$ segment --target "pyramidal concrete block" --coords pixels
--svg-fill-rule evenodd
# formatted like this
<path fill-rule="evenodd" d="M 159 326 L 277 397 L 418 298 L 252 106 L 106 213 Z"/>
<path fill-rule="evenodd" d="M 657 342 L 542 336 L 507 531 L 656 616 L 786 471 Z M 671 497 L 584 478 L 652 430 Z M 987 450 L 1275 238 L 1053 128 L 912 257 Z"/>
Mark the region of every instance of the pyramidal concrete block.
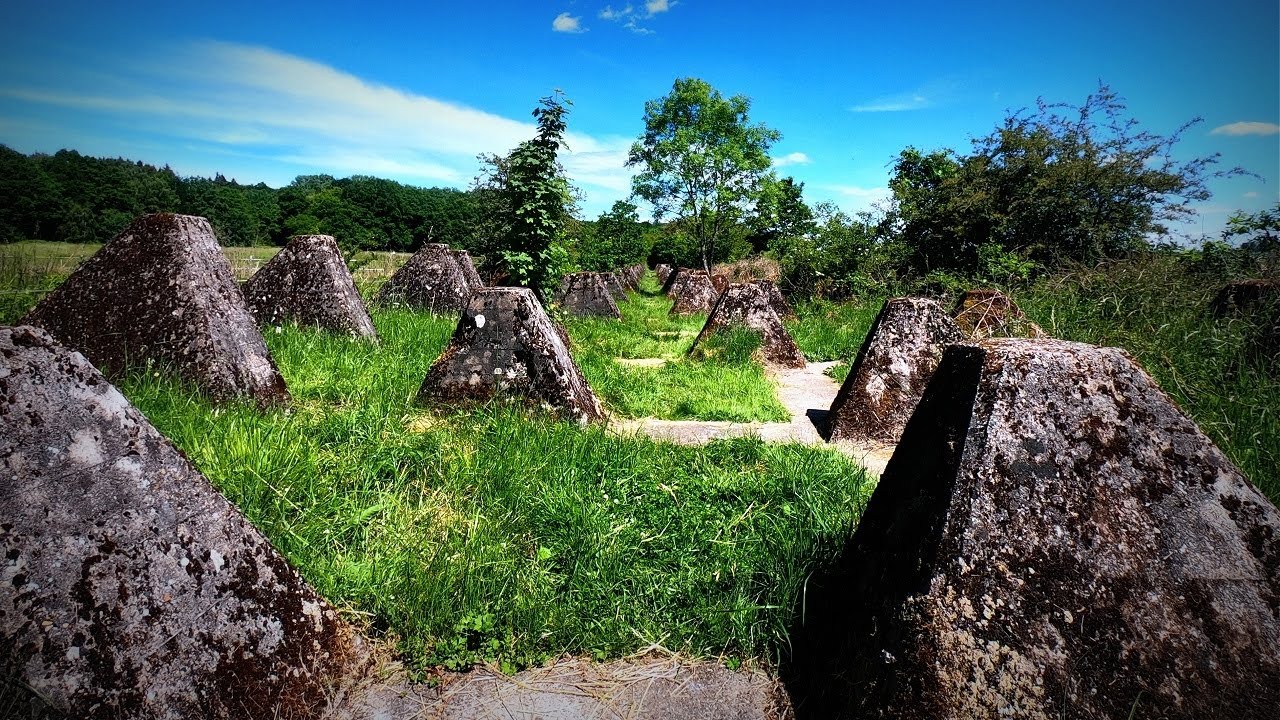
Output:
<path fill-rule="evenodd" d="M 380 305 L 395 305 L 442 314 L 456 312 L 465 307 L 476 287 L 479 275 L 472 277 L 453 250 L 443 244 L 429 243 L 424 245 L 387 280 L 375 296 L 374 303 Z"/>
<path fill-rule="evenodd" d="M 295 237 L 243 285 L 243 292 L 249 307 L 260 327 L 269 327 L 288 322 L 361 338 L 377 340 L 377 333 L 334 238 L 327 235 L 305 235 Z"/>
<path fill-rule="evenodd" d="M 822 630 L 841 636 L 848 654 L 838 665 L 848 703 L 835 716 L 906 718 L 985 717 L 1074 718 L 1271 718 L 1280 706 L 1280 513 L 1122 350 L 1051 340 L 999 339 L 949 347 L 864 512 L 846 557 L 850 583 L 840 605 L 845 626 Z"/>
<path fill-rule="evenodd" d="M 561 281 L 561 285 L 555 296 L 556 303 L 570 314 L 577 316 L 595 316 L 620 318 L 621 315 L 606 282 L 604 274 L 591 272 L 580 272 L 566 275 Z"/>
<path fill-rule="evenodd" d="M 871 440 L 887 443 L 895 443 L 913 412 L 948 344 L 965 341 L 965 336 L 937 302 L 926 298 L 894 298 L 886 301 L 859 350 L 858 354 L 830 409 L 829 416 L 830 440 Z"/>
<path fill-rule="evenodd" d="M 367 645 L 272 546 L 80 353 L 69 351 L 38 328 L 0 328 L 0 553 L 0 655 L 12 661 L 23 683 L 69 718 L 305 718 L 318 716 L 340 689 L 362 675 L 368 664 Z"/>
<path fill-rule="evenodd" d="M 129 365 L 152 361 L 200 387 L 217 402 L 247 397 L 263 405 L 288 402 L 289 394 L 206 218 L 163 213 L 142 216 L 93 255 L 20 321 L 43 328 L 60 342 L 80 352 L 110 376 L 117 376 Z"/>
<path fill-rule="evenodd" d="M 551 321 L 529 288 L 488 287 L 477 291 L 462 314 L 449 344 L 427 373 L 418 394 L 419 402 L 449 405 L 483 402 L 497 396 L 512 395 L 565 416 L 585 421 L 599 421 L 605 418 L 602 406 L 571 356 L 562 330 Z"/>
<path fill-rule="evenodd" d="M 698 354 L 704 342 L 712 335 L 724 330 L 736 328 L 746 328 L 759 333 L 761 337 L 760 353 L 767 364 L 781 367 L 802 368 L 806 365 L 804 356 L 774 310 L 766 288 L 756 283 L 730 284 L 717 299 L 702 329 L 689 350 L 691 354 Z"/>

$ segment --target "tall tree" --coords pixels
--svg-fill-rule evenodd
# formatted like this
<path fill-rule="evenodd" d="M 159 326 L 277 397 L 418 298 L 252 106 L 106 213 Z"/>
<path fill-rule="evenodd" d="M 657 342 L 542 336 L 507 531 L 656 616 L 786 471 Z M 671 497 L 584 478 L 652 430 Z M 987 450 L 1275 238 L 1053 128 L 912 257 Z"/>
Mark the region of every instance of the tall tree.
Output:
<path fill-rule="evenodd" d="M 477 180 L 473 193 L 491 217 L 485 232 L 502 269 L 513 283 L 530 287 L 542 298 L 554 287 L 567 263 L 568 255 L 562 244 L 564 232 L 573 220 L 574 202 L 573 192 L 557 160 L 558 151 L 563 147 L 569 101 L 558 94 L 542 98 L 533 113 L 538 129 L 535 137 L 520 144 L 505 157 L 481 156 L 482 162 L 489 166 Z"/>
<path fill-rule="evenodd" d="M 730 227 L 749 210 L 759 195 L 762 182 L 770 168 L 769 148 L 781 137 L 779 132 L 761 124 L 749 123 L 750 99 L 740 94 L 727 99 L 705 81 L 694 78 L 677 79 L 668 95 L 645 103 L 645 131 L 631 147 L 627 164 L 642 168 L 633 179 L 633 193 L 653 204 L 657 219 L 674 214 L 699 247 L 704 268 L 709 270 L 718 245 Z"/>

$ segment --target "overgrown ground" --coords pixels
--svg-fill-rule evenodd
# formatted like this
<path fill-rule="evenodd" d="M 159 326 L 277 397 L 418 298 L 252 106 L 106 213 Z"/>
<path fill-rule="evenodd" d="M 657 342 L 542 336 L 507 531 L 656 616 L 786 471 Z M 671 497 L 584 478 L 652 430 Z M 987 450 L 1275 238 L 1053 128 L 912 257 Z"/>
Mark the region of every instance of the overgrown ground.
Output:
<path fill-rule="evenodd" d="M 137 371 L 120 384 L 125 393 L 296 563 L 321 592 L 393 637 L 412 664 L 460 667 L 485 659 L 515 668 L 566 653 L 615 658 L 652 645 L 733 662 L 775 656 L 802 601 L 805 579 L 830 561 L 852 531 L 872 487 L 859 468 L 834 451 L 739 440 L 691 448 L 611 435 L 606 430 L 530 416 L 518 407 L 501 402 L 462 413 L 415 407 L 412 400 L 422 378 L 452 331 L 455 320 L 392 310 L 374 314 L 383 342 L 380 348 L 290 327 L 266 336 L 296 401 L 289 410 L 264 413 L 247 406 L 218 409 L 153 372 Z"/>
<path fill-rule="evenodd" d="M 517 667 L 565 653 L 617 657 L 652 645 L 737 662 L 776 657 L 803 602 L 806 579 L 831 561 L 853 529 L 873 485 L 845 457 L 825 450 L 736 440 L 691 449 L 561 423 L 501 402 L 461 413 L 414 406 L 419 383 L 453 331 L 454 318 L 381 310 L 373 315 L 384 342 L 378 347 L 289 327 L 265 334 L 296 401 L 289 409 L 264 413 L 247 406 L 211 408 L 197 394 L 142 368 L 119 383 L 128 396 L 249 516 L 325 595 L 397 644 L 415 667 L 461 667 L 482 659 Z M 1274 360 L 1247 351 L 1254 325 L 1238 320 L 1214 320 L 1206 309 L 1215 284 L 1198 283 L 1152 256 L 1010 289 L 1030 316 L 1056 337 L 1125 347 L 1273 500 L 1280 499 L 1280 387 Z M 713 362 L 684 359 L 704 317 L 673 318 L 651 278 L 622 305 L 625 321 L 569 319 L 576 355 L 594 388 L 617 416 L 774 421 L 784 416 L 762 370 L 750 360 L 751 338 L 727 338 Z M 851 360 L 883 300 L 875 296 L 859 302 L 802 304 L 789 327 L 810 360 Z M 70 271 L 71 247 L 0 248 L 0 322 L 11 323 Z M 615 358 L 665 358 L 662 368 L 624 367 Z M 366 291 L 388 270 L 375 268 L 361 277 Z"/>

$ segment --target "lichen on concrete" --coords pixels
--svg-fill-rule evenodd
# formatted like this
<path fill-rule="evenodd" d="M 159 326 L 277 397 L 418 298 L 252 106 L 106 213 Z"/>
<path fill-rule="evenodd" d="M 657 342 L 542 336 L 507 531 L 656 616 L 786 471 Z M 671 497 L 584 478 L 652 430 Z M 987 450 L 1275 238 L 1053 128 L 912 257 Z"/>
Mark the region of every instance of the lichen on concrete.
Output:
<path fill-rule="evenodd" d="M 463 262 L 458 251 L 451 250 L 446 244 L 430 243 L 424 245 L 384 283 L 372 301 L 377 305 L 400 306 L 441 314 L 457 312 L 467 305 L 480 280 L 468 255 Z"/>
<path fill-rule="evenodd" d="M 334 238 L 327 235 L 305 235 L 295 237 L 244 284 L 243 291 L 250 310 L 261 327 L 277 326 L 289 322 L 342 334 L 376 341 L 377 333 Z"/>
<path fill-rule="evenodd" d="M 925 298 L 895 298 L 887 301 L 873 323 L 828 415 L 830 440 L 872 440 L 891 444 L 896 442 L 929 382 L 946 345 L 965 340 L 964 335 L 936 301 Z"/>
<path fill-rule="evenodd" d="M 249 396 L 261 405 L 288 402 L 289 394 L 206 218 L 163 213 L 142 216 L 99 250 L 54 291 L 47 296 L 20 322 L 42 327 L 62 343 L 84 354 L 108 376 L 117 377 L 129 366 L 152 362 L 198 386 L 218 402 Z"/>
<path fill-rule="evenodd" d="M 364 673 L 365 644 L 250 523 L 81 355 L 61 347 L 47 334 L 32 327 L 0 328 L 0 584 L 0 653 L 18 662 L 24 683 L 71 718 L 302 718 L 318 716 L 340 685 Z"/>
<path fill-rule="evenodd" d="M 418 394 L 418 401 L 444 405 L 463 404 L 486 401 L 495 396 L 513 395 L 556 413 L 586 421 L 604 420 L 603 408 L 569 352 L 563 333 L 551 320 L 528 288 L 483 288 L 475 293 L 461 317 L 449 344 L 427 373 Z"/>
<path fill-rule="evenodd" d="M 560 287 L 555 296 L 555 302 L 567 312 L 575 316 L 596 316 L 616 318 L 622 317 L 602 273 L 589 272 L 570 273 L 562 278 Z"/>
<path fill-rule="evenodd" d="M 1280 704 L 1280 513 L 1123 351 L 1052 340 L 998 339 L 949 347 L 883 475 L 846 554 L 842 612 L 847 624 L 822 630 L 840 634 L 845 652 L 837 664 L 844 701 L 835 716 L 914 718 L 960 717 L 1093 718 L 1272 718 Z"/>
<path fill-rule="evenodd" d="M 689 314 L 709 312 L 719 295 L 706 271 L 680 268 L 669 281 L 670 286 L 667 292 L 674 302 L 670 314 Z"/>
<path fill-rule="evenodd" d="M 698 355 L 706 340 L 713 334 L 735 328 L 745 328 L 759 333 L 761 337 L 760 353 L 766 364 L 780 367 L 801 368 L 806 364 L 804 356 L 776 313 L 766 287 L 756 283 L 732 284 L 717 299 L 701 331 L 690 348 L 690 354 Z"/>

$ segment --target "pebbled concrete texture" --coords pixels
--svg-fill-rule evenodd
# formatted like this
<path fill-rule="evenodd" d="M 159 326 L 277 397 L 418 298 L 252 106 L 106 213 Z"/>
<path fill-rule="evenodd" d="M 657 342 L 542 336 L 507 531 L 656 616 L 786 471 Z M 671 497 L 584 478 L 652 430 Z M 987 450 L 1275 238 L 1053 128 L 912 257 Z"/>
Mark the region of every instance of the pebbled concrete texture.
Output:
<path fill-rule="evenodd" d="M 760 352 L 766 365 L 795 368 L 803 368 L 806 363 L 804 356 L 783 324 L 775 309 L 774 301 L 767 286 L 755 283 L 731 284 L 717 298 L 701 331 L 690 348 L 690 354 L 696 356 L 705 340 L 715 333 L 739 327 L 757 331 L 761 338 Z"/>
<path fill-rule="evenodd" d="M 808 637 L 819 641 L 797 656 L 794 676 L 812 684 L 805 700 L 811 717 L 965 718 L 969 717 L 1076 718 L 1272 718 L 1280 704 L 1280 514 L 1122 350 L 1043 339 L 1000 339 L 949 347 L 891 459 L 841 564 L 840 582 L 814 581 Z"/>
<path fill-rule="evenodd" d="M 304 718 L 317 716 L 367 664 L 366 644 L 270 544 L 81 354 L 67 350 L 38 328 L 0 328 L 0 572 L 0 656 L 14 659 L 23 682 L 70 718 Z"/>
<path fill-rule="evenodd" d="M 514 395 L 555 412 L 584 421 L 604 420 L 602 406 L 570 354 L 563 331 L 547 315 L 530 289 L 489 287 L 477 290 L 462 313 L 453 337 L 426 375 L 418 394 L 419 402 L 449 405 L 483 402 L 497 395 Z"/>
<path fill-rule="evenodd" d="M 670 314 L 689 314 L 710 312 L 719 294 L 706 271 L 681 268 L 668 280 L 670 286 L 667 294 L 674 300 Z"/>
<path fill-rule="evenodd" d="M 261 328 L 291 322 L 354 337 L 377 340 L 376 330 L 334 238 L 327 235 L 307 235 L 295 237 L 244 284 L 243 291 L 250 310 Z"/>
<path fill-rule="evenodd" d="M 567 312 L 576 316 L 598 316 L 616 318 L 622 317 L 603 274 L 591 272 L 570 273 L 562 278 L 560 287 L 555 296 L 555 302 Z"/>
<path fill-rule="evenodd" d="M 108 376 L 116 376 L 132 365 L 151 361 L 196 385 L 219 403 L 245 397 L 264 405 L 287 403 L 290 396 L 206 218 L 163 213 L 142 216 L 98 251 L 19 322 L 43 328 L 62 343 L 84 354 Z"/>
<path fill-rule="evenodd" d="M 447 245 L 429 242 L 412 255 L 380 288 L 373 301 L 377 305 L 401 306 L 441 314 L 456 312 L 465 307 L 481 281 L 468 255 L 464 260 L 459 251 L 451 250 Z"/>
<path fill-rule="evenodd" d="M 895 444 L 911 416 L 947 345 L 965 340 L 961 331 L 936 301 L 925 298 L 906 297 L 888 299 L 873 323 L 837 396 L 830 407 L 829 435 L 832 440 L 865 441 Z"/>

